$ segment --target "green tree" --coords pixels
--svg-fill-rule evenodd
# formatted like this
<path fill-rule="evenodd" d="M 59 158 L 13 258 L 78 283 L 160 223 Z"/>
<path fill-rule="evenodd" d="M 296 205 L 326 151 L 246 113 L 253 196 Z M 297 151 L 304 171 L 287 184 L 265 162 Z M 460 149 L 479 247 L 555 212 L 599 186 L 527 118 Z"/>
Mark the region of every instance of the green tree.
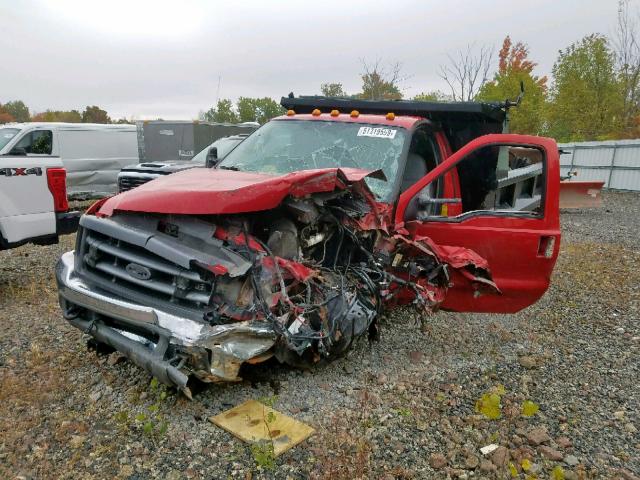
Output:
<path fill-rule="evenodd" d="M 348 97 L 347 93 L 345 92 L 341 83 L 323 83 L 321 86 L 321 91 L 322 95 L 330 97 Z"/>
<path fill-rule="evenodd" d="M 19 100 L 11 101 L 3 105 L 4 111 L 9 114 L 18 122 L 28 122 L 30 119 L 30 113 L 28 108 L 23 102 Z"/>
<path fill-rule="evenodd" d="M 237 103 L 237 109 L 239 116 L 239 120 L 242 122 L 257 122 L 261 124 L 265 123 L 269 120 L 284 113 L 284 109 L 276 102 L 272 99 L 267 97 L 260 98 L 240 97 Z"/>
<path fill-rule="evenodd" d="M 99 123 L 104 124 L 111 123 L 111 120 L 106 111 L 94 105 L 95 106 L 87 106 L 85 110 L 82 114 L 82 123 Z"/>
<path fill-rule="evenodd" d="M 380 62 L 376 61 L 373 65 L 369 65 L 363 60 L 364 73 L 361 74 L 362 83 L 362 92 L 358 96 L 363 99 L 379 100 L 384 99 L 401 99 L 403 95 L 401 93 L 398 85 L 401 79 L 401 65 L 397 63 L 393 65 L 388 69 L 384 69 L 380 66 Z"/>
<path fill-rule="evenodd" d="M 435 90 L 427 92 L 423 92 L 415 96 L 413 100 L 417 101 L 434 102 L 445 102 L 452 101 L 452 97 L 439 90 Z"/>
<path fill-rule="evenodd" d="M 60 111 L 46 110 L 45 112 L 37 113 L 32 117 L 32 121 L 37 122 L 57 122 L 78 123 L 82 123 L 82 116 L 79 111 L 75 110 L 67 111 Z"/>
<path fill-rule="evenodd" d="M 209 122 L 232 123 L 238 123 L 239 119 L 238 115 L 235 110 L 232 102 L 228 99 L 222 99 L 218 101 L 216 106 L 211 108 L 201 115 L 201 119 Z"/>
<path fill-rule="evenodd" d="M 596 140 L 615 138 L 621 130 L 623 111 L 623 96 L 615 68 L 615 56 L 604 36 L 594 34 L 587 36 L 560 52 L 552 71 L 553 84 L 550 90 L 550 99 L 548 111 L 548 134 L 560 141 L 573 141 Z"/>
<path fill-rule="evenodd" d="M 0 125 L 6 123 L 14 122 L 15 118 L 6 110 L 2 104 L 0 104 Z"/>
<path fill-rule="evenodd" d="M 508 35 L 504 40 L 499 55 L 499 67 L 492 80 L 484 84 L 478 93 L 476 99 L 482 101 L 503 101 L 516 98 L 520 92 L 520 82 L 524 84 L 525 93 L 521 103 L 518 107 L 510 109 L 510 131 L 514 133 L 531 134 L 538 134 L 542 131 L 544 124 L 544 113 L 547 89 L 547 78 L 534 75 L 533 70 L 537 64 L 528 59 L 529 49 L 524 43 L 519 42 L 514 45 Z"/>

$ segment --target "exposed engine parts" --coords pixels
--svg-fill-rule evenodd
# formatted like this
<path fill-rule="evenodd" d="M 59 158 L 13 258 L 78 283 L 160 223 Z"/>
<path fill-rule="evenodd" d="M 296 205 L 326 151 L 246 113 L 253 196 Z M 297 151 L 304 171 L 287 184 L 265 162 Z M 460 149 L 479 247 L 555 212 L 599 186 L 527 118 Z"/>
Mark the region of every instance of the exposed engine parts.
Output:
<path fill-rule="evenodd" d="M 444 299 L 453 268 L 480 288 L 497 290 L 490 278 L 485 260 L 470 250 L 435 246 L 426 238 L 416 238 L 402 225 L 390 227 L 390 206 L 376 202 L 362 180 L 329 190 L 288 196 L 276 208 L 258 212 L 199 216 L 122 212 L 109 217 L 86 215 L 82 218 L 75 259 L 63 257 L 57 271 L 65 317 L 73 324 L 116 348 L 164 381 L 186 390 L 186 376 L 192 374 L 206 381 L 236 380 L 242 363 L 256 363 L 274 356 L 283 363 L 307 367 L 325 359 L 335 358 L 350 348 L 355 340 L 368 333 L 375 337 L 375 320 L 387 305 L 412 303 L 422 311 L 433 312 Z"/>

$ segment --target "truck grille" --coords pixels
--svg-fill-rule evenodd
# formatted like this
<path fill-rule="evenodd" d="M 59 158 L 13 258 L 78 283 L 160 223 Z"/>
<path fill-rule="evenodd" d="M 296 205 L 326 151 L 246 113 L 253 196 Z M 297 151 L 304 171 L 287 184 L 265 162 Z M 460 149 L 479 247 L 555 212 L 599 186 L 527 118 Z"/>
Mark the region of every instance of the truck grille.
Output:
<path fill-rule="evenodd" d="M 143 248 L 84 227 L 78 255 L 82 264 L 83 273 L 91 280 L 108 290 L 134 297 L 138 299 L 141 295 L 183 307 L 200 310 L 210 304 L 213 291 L 213 280 L 202 278 L 198 272 L 185 269 Z"/>
<path fill-rule="evenodd" d="M 133 177 L 128 177 L 122 176 L 118 178 L 118 189 L 119 193 L 130 190 L 146 183 L 147 183 L 157 177 L 141 177 L 137 176 Z"/>

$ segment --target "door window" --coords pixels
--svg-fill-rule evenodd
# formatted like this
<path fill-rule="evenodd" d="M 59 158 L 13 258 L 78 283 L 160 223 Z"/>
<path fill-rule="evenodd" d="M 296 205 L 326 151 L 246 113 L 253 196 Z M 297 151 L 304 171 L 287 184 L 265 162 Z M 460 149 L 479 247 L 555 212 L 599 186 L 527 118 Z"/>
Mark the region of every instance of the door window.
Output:
<path fill-rule="evenodd" d="M 515 215 L 542 216 L 544 204 L 545 166 L 545 158 L 542 150 L 534 147 L 492 144 L 477 149 L 462 159 L 453 167 L 456 171 L 459 179 L 459 198 L 443 198 L 435 194 L 437 190 L 432 186 L 441 183 L 447 172 L 442 174 L 419 192 L 416 198 L 417 214 L 414 218 L 422 219 L 434 217 L 444 220 L 472 215 L 477 212 L 492 213 L 503 215 Z M 454 210 L 458 215 L 450 215 Z M 456 205 L 456 210 L 450 207 Z"/>
<path fill-rule="evenodd" d="M 19 129 L 9 128 L 0 128 L 0 150 L 6 146 L 15 136 L 20 131 Z"/>
<path fill-rule="evenodd" d="M 51 155 L 52 149 L 52 140 L 53 136 L 51 130 L 36 130 L 38 131 L 33 131 L 27 134 L 13 147 L 17 149 L 21 148 L 25 150 L 27 154 L 40 154 Z"/>
<path fill-rule="evenodd" d="M 406 163 L 401 183 L 400 191 L 401 193 L 405 191 L 437 166 L 439 162 L 438 152 L 433 135 L 430 130 L 424 127 L 419 127 L 414 133 L 411 140 Z"/>

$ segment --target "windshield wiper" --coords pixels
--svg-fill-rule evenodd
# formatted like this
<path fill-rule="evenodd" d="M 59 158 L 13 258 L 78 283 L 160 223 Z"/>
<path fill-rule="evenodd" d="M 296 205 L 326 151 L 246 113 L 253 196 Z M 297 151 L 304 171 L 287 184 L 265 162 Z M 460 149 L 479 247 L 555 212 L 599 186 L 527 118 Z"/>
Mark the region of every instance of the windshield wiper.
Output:
<path fill-rule="evenodd" d="M 220 165 L 216 168 L 221 169 L 235 171 L 240 171 L 240 169 L 236 166 L 235 166 Z"/>

